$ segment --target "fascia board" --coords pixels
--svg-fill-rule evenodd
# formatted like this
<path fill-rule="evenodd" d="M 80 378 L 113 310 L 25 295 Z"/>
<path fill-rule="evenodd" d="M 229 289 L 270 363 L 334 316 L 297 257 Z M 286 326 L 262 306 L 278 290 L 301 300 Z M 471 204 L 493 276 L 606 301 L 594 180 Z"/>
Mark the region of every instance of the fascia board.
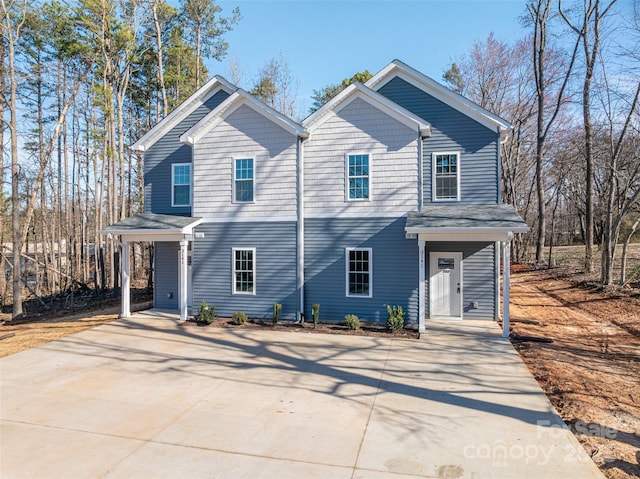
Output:
<path fill-rule="evenodd" d="M 243 105 L 247 106 L 253 110 L 292 134 L 300 136 L 304 134 L 304 128 L 300 125 L 276 111 L 255 98 L 245 91 L 238 89 L 228 98 L 215 109 L 208 114 L 180 137 L 180 141 L 192 146 L 200 139 L 223 121 L 227 117 Z"/>
<path fill-rule="evenodd" d="M 220 76 L 216 75 L 169 114 L 130 147 L 133 151 L 144 151 L 151 147 L 157 141 L 167 132 L 199 107 L 208 99 L 220 91 L 223 90 L 230 94 L 238 88 Z"/>
<path fill-rule="evenodd" d="M 182 228 L 181 232 L 184 234 L 191 234 L 194 228 L 199 225 L 204 221 L 204 218 L 197 218 L 190 224 Z"/>
<path fill-rule="evenodd" d="M 261 114 L 275 123 L 280 125 L 281 127 L 295 135 L 304 135 L 305 131 L 304 127 L 300 124 L 257 99 L 249 93 L 239 88 L 237 92 L 241 95 L 248 105 L 252 107 L 255 111 Z"/>
<path fill-rule="evenodd" d="M 394 60 L 365 83 L 366 86 L 376 91 L 397 76 L 454 108 L 490 129 L 493 130 L 497 127 L 503 132 L 508 133 L 511 129 L 510 123 L 442 85 L 420 72 L 398 60 Z"/>
<path fill-rule="evenodd" d="M 308 129 L 314 129 L 326 121 L 324 117 L 331 114 L 338 105 L 347 99 L 356 88 L 356 83 L 350 85 L 333 98 L 326 103 L 321 107 L 302 121 L 302 126 Z"/>
<path fill-rule="evenodd" d="M 431 234 L 452 236 L 457 235 L 494 234 L 525 233 L 529 231 L 529 226 L 505 227 L 417 227 L 405 227 L 405 232 L 409 233 L 426 234 Z"/>
<path fill-rule="evenodd" d="M 194 145 L 196 141 L 222 121 L 224 117 L 225 112 L 232 108 L 240 96 L 237 91 L 232 94 L 213 110 L 206 115 L 192 127 L 180 136 L 180 141 L 189 145 Z M 237 107 L 233 109 L 235 111 Z"/>
<path fill-rule="evenodd" d="M 431 129 L 431 125 L 416 115 L 378 93 L 357 82 L 351 85 L 329 102 L 322 108 L 307 118 L 303 123 L 310 131 L 315 130 L 334 115 L 357 99 L 361 99 L 409 128 L 417 128 L 422 136 L 429 136 Z"/>

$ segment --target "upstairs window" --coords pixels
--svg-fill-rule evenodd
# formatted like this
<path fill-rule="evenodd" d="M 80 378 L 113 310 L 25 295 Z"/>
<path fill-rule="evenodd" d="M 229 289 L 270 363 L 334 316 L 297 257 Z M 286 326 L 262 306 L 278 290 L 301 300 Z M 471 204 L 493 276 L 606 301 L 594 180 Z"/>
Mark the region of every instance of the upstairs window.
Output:
<path fill-rule="evenodd" d="M 191 205 L 191 164 L 187 163 L 172 164 L 172 207 L 183 207 Z"/>
<path fill-rule="evenodd" d="M 255 248 L 241 249 L 233 248 L 233 294 L 255 294 Z"/>
<path fill-rule="evenodd" d="M 358 297 L 372 297 L 372 287 L 371 283 L 372 267 L 372 248 L 359 249 L 355 248 L 347 248 L 346 253 L 346 280 L 347 296 Z"/>
<path fill-rule="evenodd" d="M 437 201 L 441 200 L 460 201 L 460 170 L 459 153 L 456 152 L 452 153 L 447 152 L 443 153 L 433 153 L 433 199 Z"/>
<path fill-rule="evenodd" d="M 254 159 L 252 158 L 234 159 L 234 202 L 246 203 L 254 201 L 255 192 L 254 189 Z"/>
<path fill-rule="evenodd" d="M 368 200 L 370 197 L 370 159 L 368 154 L 357 154 L 355 155 L 348 155 L 347 160 L 347 174 L 348 178 L 347 185 L 348 190 L 347 195 L 348 200 Z"/>

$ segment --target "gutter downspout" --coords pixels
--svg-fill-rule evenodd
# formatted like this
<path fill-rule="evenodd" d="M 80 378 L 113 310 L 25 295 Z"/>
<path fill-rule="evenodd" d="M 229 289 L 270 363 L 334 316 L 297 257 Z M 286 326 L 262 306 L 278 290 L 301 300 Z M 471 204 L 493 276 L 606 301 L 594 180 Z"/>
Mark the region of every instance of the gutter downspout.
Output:
<path fill-rule="evenodd" d="M 304 313 L 305 309 L 304 298 L 304 142 L 309 136 L 306 131 L 297 135 L 297 202 L 296 206 L 297 212 L 296 238 L 297 244 L 297 284 L 298 302 L 297 321 L 301 323 L 304 321 Z"/>
<path fill-rule="evenodd" d="M 424 139 L 422 134 L 419 130 L 418 141 L 418 211 L 421 211 L 424 203 L 423 196 L 423 143 Z"/>
<path fill-rule="evenodd" d="M 497 183 L 496 181 L 497 187 L 497 204 L 501 204 L 502 199 L 501 184 L 502 169 L 501 160 L 501 147 L 504 142 L 501 139 L 500 126 L 497 129 L 498 140 L 497 147 Z"/>

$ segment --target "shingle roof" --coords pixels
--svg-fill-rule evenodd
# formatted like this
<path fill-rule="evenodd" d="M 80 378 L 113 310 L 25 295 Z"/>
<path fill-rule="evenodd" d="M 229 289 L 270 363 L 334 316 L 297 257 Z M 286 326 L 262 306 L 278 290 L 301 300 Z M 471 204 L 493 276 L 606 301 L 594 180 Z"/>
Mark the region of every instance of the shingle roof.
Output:
<path fill-rule="evenodd" d="M 137 231 L 143 231 L 182 232 L 183 229 L 194 226 L 200 222 L 202 218 L 161 214 L 147 213 L 140 213 L 122 220 L 105 228 L 103 232 L 118 234 Z"/>
<path fill-rule="evenodd" d="M 409 212 L 405 227 L 407 231 L 428 229 L 435 232 L 436 229 L 456 230 L 481 229 L 491 229 L 515 232 L 525 232 L 530 229 L 525 222 L 511 205 L 506 204 L 494 205 L 470 205 L 448 204 L 438 204 L 436 205 L 426 205 L 419 211 Z"/>

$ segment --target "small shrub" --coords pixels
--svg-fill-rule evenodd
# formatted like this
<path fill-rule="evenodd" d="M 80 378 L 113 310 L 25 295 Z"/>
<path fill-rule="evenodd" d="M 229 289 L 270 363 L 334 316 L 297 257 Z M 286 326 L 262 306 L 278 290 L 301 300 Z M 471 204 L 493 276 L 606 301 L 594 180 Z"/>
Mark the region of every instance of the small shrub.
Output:
<path fill-rule="evenodd" d="M 216 312 L 215 305 L 210 305 L 204 301 L 203 301 L 200 306 L 197 317 L 198 324 L 203 324 L 208 325 L 212 323 L 216 316 Z"/>
<path fill-rule="evenodd" d="M 272 322 L 274 326 L 277 325 L 281 312 L 282 308 L 282 304 L 278 303 L 275 303 L 273 307 L 273 315 Z"/>
<path fill-rule="evenodd" d="M 404 327 L 405 313 L 400 305 L 396 306 L 387 305 L 388 318 L 387 321 L 387 329 L 393 332 L 400 330 Z"/>
<path fill-rule="evenodd" d="M 313 319 L 314 329 L 318 327 L 317 326 L 319 321 L 319 316 L 320 304 L 313 304 L 312 307 L 312 311 Z"/>
<path fill-rule="evenodd" d="M 242 325 L 246 323 L 248 319 L 246 313 L 237 311 L 232 312 L 232 320 L 233 324 L 238 325 Z"/>
<path fill-rule="evenodd" d="M 360 321 L 357 315 L 346 315 L 345 318 L 345 325 L 351 330 L 359 330 L 360 328 Z"/>

